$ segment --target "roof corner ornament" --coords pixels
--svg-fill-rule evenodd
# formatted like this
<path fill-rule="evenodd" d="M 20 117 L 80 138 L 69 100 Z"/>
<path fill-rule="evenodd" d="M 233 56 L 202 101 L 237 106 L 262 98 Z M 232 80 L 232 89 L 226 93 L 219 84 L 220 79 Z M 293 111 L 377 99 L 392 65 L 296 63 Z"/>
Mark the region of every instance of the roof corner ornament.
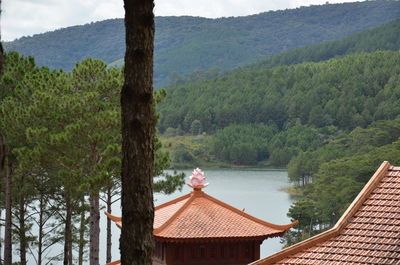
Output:
<path fill-rule="evenodd" d="M 190 177 L 190 184 L 189 182 L 188 186 L 194 189 L 195 190 L 200 190 L 205 187 L 208 186 L 209 183 L 205 183 L 206 179 L 204 172 L 201 169 L 197 168 L 192 172 L 192 174 Z"/>

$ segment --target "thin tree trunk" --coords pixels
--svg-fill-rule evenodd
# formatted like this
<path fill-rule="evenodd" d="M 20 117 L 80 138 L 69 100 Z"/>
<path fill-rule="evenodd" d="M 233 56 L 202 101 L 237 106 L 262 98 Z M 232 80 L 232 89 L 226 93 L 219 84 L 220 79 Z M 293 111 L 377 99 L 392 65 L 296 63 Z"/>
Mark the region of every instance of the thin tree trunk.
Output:
<path fill-rule="evenodd" d="M 12 183 L 12 163 L 10 159 L 6 158 L 6 163 L 5 186 L 5 208 L 6 212 L 5 221 L 5 227 L 4 248 L 4 265 L 12 265 L 12 209 L 11 191 Z M 4 153 L 7 153 L 7 149 L 6 152 Z"/>
<path fill-rule="evenodd" d="M 26 247 L 27 240 L 26 236 L 25 217 L 25 213 L 26 215 L 25 208 L 25 202 L 24 195 L 20 195 L 22 196 L 19 199 L 19 217 L 18 215 L 19 223 L 19 233 L 20 247 L 19 251 L 20 255 L 20 263 L 21 265 L 25 265 L 27 264 L 26 255 L 27 245 Z M 22 183 L 20 184 L 23 184 L 25 180 L 23 178 L 21 179 Z"/>
<path fill-rule="evenodd" d="M 153 224 L 154 212 L 152 186 L 152 175 L 154 155 L 154 129 L 155 123 L 152 86 L 153 66 L 154 16 L 153 12 L 154 4 L 153 0 L 124 0 L 125 14 L 126 44 L 124 83 L 121 93 L 122 123 L 122 149 L 123 153 L 122 170 L 122 215 L 123 223 L 120 241 L 121 259 L 122 265 L 151 265 L 154 246 L 153 237 Z"/>
<path fill-rule="evenodd" d="M 1 255 L 2 251 L 2 241 L 3 243 L 2 239 L 2 235 L 0 231 L 0 263 L 1 265 L 2 263 L 1 264 L 2 258 L 2 253 Z M 0 208 L 0 220 L 2 217 L 2 208 Z M 2 230 L 2 225 L 0 222 L 0 230 L 1 232 Z M 1 170 L 0 172 L 0 177 L 1 175 Z"/>
<path fill-rule="evenodd" d="M 112 246 L 111 220 L 108 217 L 107 219 L 107 229 L 106 248 L 106 263 L 110 263 L 112 258 L 111 250 Z M 111 187 L 108 187 L 107 192 L 107 212 L 111 214 L 112 212 L 112 191 Z"/>
<path fill-rule="evenodd" d="M 98 193 L 96 194 L 90 194 L 89 198 L 90 204 L 90 265 L 99 265 L 99 242 L 100 226 L 99 222 L 100 218 L 99 209 L 99 195 Z"/>
<path fill-rule="evenodd" d="M 0 180 L 1 180 L 3 185 L 2 185 L 4 189 L 3 192 L 5 192 L 6 175 L 5 168 L 6 170 L 5 163 L 6 163 L 5 156 L 5 143 L 4 143 L 2 134 L 0 132 Z M 0 245 L 2 245 L 2 239 L 1 237 L 0 239 Z M 0 247 L 0 254 L 2 249 Z M 1 236 L 1 234 L 0 232 L 0 238 Z M 0 257 L 0 261 L 2 260 Z M 3 223 L 2 225 L 0 227 L 3 226 Z M 1 253 L 0 255 L 1 257 Z"/>
<path fill-rule="evenodd" d="M 38 261 L 37 265 L 42 265 L 43 239 L 44 220 L 43 216 L 44 212 L 44 201 L 43 194 L 40 194 L 39 205 L 39 213 L 38 230 L 39 228 L 38 235 Z"/>
<path fill-rule="evenodd" d="M 66 210 L 65 226 L 64 237 L 64 257 L 63 264 L 66 265 L 72 265 L 72 211 L 71 200 L 68 194 L 65 196 Z"/>
<path fill-rule="evenodd" d="M 84 197 L 81 202 L 81 210 L 80 219 L 79 238 L 78 259 L 78 263 L 79 265 L 83 265 L 83 261 L 85 242 L 85 232 L 86 228 L 85 206 Z"/>

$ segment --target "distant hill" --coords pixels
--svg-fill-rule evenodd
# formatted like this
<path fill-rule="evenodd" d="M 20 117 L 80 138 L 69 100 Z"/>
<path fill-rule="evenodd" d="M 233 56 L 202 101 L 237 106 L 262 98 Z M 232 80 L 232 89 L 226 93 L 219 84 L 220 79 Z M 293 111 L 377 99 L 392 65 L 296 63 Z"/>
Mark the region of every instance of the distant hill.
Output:
<path fill-rule="evenodd" d="M 174 74 L 170 81 L 169 86 L 172 87 L 190 83 L 209 80 L 219 76 L 226 75 L 249 70 L 273 68 L 271 67 L 290 65 L 308 62 L 318 62 L 346 55 L 367 52 L 371 52 L 379 50 L 391 50 L 393 51 L 400 50 L 400 18 L 388 23 L 372 29 L 365 30 L 359 33 L 354 34 L 339 40 L 325 42 L 323 43 L 294 49 L 270 56 L 255 63 L 248 64 L 240 67 L 221 71 L 217 69 L 213 68 L 206 70 L 196 70 L 186 75 L 182 75 Z"/>
<path fill-rule="evenodd" d="M 158 87 L 164 86 L 172 73 L 186 74 L 197 69 L 208 69 L 214 67 L 218 67 L 223 69 L 236 67 L 246 63 L 254 62 L 262 58 L 290 49 L 338 39 L 366 29 L 378 26 L 400 17 L 400 1 L 368 1 L 362 2 L 313 6 L 281 11 L 268 12 L 250 16 L 209 19 L 197 17 L 156 17 L 155 63 L 155 82 Z M 122 19 L 114 19 L 78 26 L 70 27 L 30 37 L 24 37 L 12 42 L 5 43 L 6 51 L 17 51 L 25 55 L 33 55 L 39 65 L 70 70 L 76 62 L 88 57 L 99 58 L 107 63 L 111 63 L 123 57 L 124 49 L 124 32 Z"/>
<path fill-rule="evenodd" d="M 351 54 L 365 52 L 372 52 L 378 50 L 400 50 L 400 19 L 397 19 L 381 26 L 361 32 L 339 40 L 331 41 L 320 44 L 294 49 L 280 53 L 259 61 L 258 62 L 244 67 L 245 68 L 255 69 L 262 68 L 268 68 L 276 66 L 295 64 L 305 62 L 317 62 L 327 60 L 331 58 Z"/>

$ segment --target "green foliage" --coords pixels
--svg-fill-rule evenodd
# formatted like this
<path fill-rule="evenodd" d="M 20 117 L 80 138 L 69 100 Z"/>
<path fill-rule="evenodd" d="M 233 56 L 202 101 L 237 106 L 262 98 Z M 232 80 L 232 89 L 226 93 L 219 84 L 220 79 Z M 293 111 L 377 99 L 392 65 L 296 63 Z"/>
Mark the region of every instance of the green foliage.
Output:
<path fill-rule="evenodd" d="M 318 159 L 311 159 L 310 156 L 309 152 L 300 152 L 298 155 L 291 159 L 288 165 L 288 172 L 289 180 L 296 183 L 301 185 L 303 187 L 311 182 L 313 174 L 314 174 L 317 167 L 318 167 L 317 163 Z"/>
<path fill-rule="evenodd" d="M 184 16 L 180 17 L 156 17 L 155 53 L 155 82 L 157 87 L 163 87 L 168 84 L 168 79 L 174 80 L 172 73 L 176 73 L 185 75 L 199 69 L 205 70 L 215 67 L 222 69 L 237 67 L 286 50 L 338 39 L 363 30 L 381 25 L 399 17 L 399 9 L 400 3 L 396 1 L 367 1 L 361 2 L 304 7 L 289 10 L 273 11 L 245 17 L 234 17 L 211 19 Z M 68 71 L 72 69 L 77 61 L 81 61 L 89 57 L 102 59 L 107 63 L 111 63 L 123 57 L 125 48 L 123 19 L 113 19 L 104 21 L 66 28 L 30 37 L 24 37 L 9 43 L 5 43 L 5 51 L 17 51 L 25 55 L 31 55 L 35 57 L 39 65 L 44 65 L 53 68 L 62 68 Z"/>
<path fill-rule="evenodd" d="M 309 199 L 299 199 L 289 208 L 288 215 L 292 221 L 299 220 L 299 224 L 289 231 L 283 236 L 282 241 L 284 242 L 285 246 L 289 246 L 306 239 L 316 234 L 316 226 L 320 223 L 318 210 L 316 206 L 314 201 Z"/>
<path fill-rule="evenodd" d="M 3 100 L 1 107 L 2 114 L 1 125 L 9 142 L 14 144 L 14 151 L 20 164 L 25 168 L 56 168 L 60 171 L 55 175 L 64 175 L 75 189 L 79 182 L 84 190 L 98 190 L 108 182 L 110 176 L 118 176 L 120 169 L 120 119 L 119 92 L 122 85 L 122 73 L 120 69 L 107 69 L 106 64 L 97 60 L 89 59 L 76 65 L 71 74 L 60 71 L 51 72 L 45 68 L 38 69 L 24 80 L 19 82 L 12 96 Z M 156 142 L 156 156 L 155 175 L 161 175 L 164 169 L 169 167 L 168 153 L 161 152 L 161 142 Z"/>
<path fill-rule="evenodd" d="M 192 121 L 190 128 L 190 131 L 192 135 L 199 135 L 202 131 L 202 125 L 200 121 L 199 120 L 196 120 Z"/>
<path fill-rule="evenodd" d="M 328 141 L 322 146 L 314 151 L 304 152 L 292 159 L 288 166 L 288 171 L 289 179 L 294 182 L 300 182 L 306 179 L 312 179 L 319 169 L 322 164 L 339 158 L 362 154 L 370 151 L 377 147 L 387 145 L 397 140 L 400 134 L 400 116 L 394 120 L 386 121 L 376 121 L 366 128 L 361 128 L 359 127 L 348 133 L 342 133 L 335 136 L 331 134 L 333 138 L 325 140 Z"/>
<path fill-rule="evenodd" d="M 12 95 L 14 91 L 19 82 L 24 79 L 26 74 L 27 75 L 32 72 L 36 71 L 35 66 L 35 62 L 33 57 L 21 57 L 16 51 L 11 53 L 5 54 L 5 71 L 2 73 L 0 81 L 2 85 L 0 91 L 0 104 L 5 97 Z"/>
<path fill-rule="evenodd" d="M 161 136 L 161 140 L 163 144 L 163 150 L 167 150 L 171 155 L 171 166 L 175 168 L 189 168 L 195 166 L 209 167 L 227 165 L 216 160 L 212 153 L 211 146 L 211 141 L 212 137 L 204 133 L 196 136 L 188 135 L 169 136 L 163 135 Z"/>
<path fill-rule="evenodd" d="M 276 127 L 272 126 L 267 126 L 259 124 L 251 124 L 247 125 L 230 125 L 221 130 L 217 131 L 213 138 L 212 147 L 213 147 L 213 151 L 218 159 L 236 164 L 243 164 L 247 165 L 252 164 L 265 160 L 269 157 L 268 148 L 268 143 L 276 132 Z"/>
<path fill-rule="evenodd" d="M 366 153 L 338 159 L 322 164 L 317 174 L 315 175 L 312 187 L 308 193 L 311 198 L 316 201 L 317 206 L 319 209 L 324 222 L 333 225 L 340 217 L 365 184 L 383 161 L 387 160 L 394 164 L 398 164 L 400 155 L 400 142 L 396 141 L 391 144 L 385 145 L 381 147 L 376 147 Z"/>
<path fill-rule="evenodd" d="M 292 127 L 285 131 L 282 131 L 274 136 L 270 141 L 268 149 L 271 154 L 270 161 L 271 165 L 276 166 L 285 167 L 293 157 L 297 155 L 300 151 L 304 151 L 313 150 L 321 146 L 323 142 L 322 136 L 317 129 L 300 125 L 298 126 Z"/>
<path fill-rule="evenodd" d="M 400 163 L 400 143 L 398 139 L 400 132 L 400 116 L 394 120 L 374 122 L 366 128 L 357 128 L 348 133 L 341 133 L 328 140 L 325 145 L 313 151 L 299 153 L 289 164 L 289 180 L 299 182 L 306 179 L 306 183 L 303 181 L 304 193 L 307 199 L 307 204 L 301 200 L 293 204 L 288 214 L 292 219 L 302 218 L 304 223 L 300 225 L 295 233 L 290 233 L 284 237 L 287 244 L 295 243 L 304 238 L 319 232 L 335 224 L 342 214 L 382 162 L 386 160 L 394 164 Z M 306 227 L 311 210 L 317 214 L 312 226 Z"/>
<path fill-rule="evenodd" d="M 205 132 L 212 133 L 231 124 L 239 124 L 260 123 L 277 126 L 281 130 L 299 125 L 320 127 L 333 126 L 341 130 L 351 130 L 357 127 L 364 127 L 376 120 L 388 120 L 393 119 L 400 114 L 400 53 L 396 51 L 378 51 L 373 53 L 351 55 L 318 63 L 306 63 L 298 65 L 277 67 L 269 69 L 249 70 L 223 76 L 207 81 L 192 83 L 168 89 L 166 99 L 158 105 L 158 110 L 161 114 L 159 128 L 162 133 L 168 128 L 181 128 L 185 132 L 189 132 L 191 123 L 195 120 L 199 120 Z"/>

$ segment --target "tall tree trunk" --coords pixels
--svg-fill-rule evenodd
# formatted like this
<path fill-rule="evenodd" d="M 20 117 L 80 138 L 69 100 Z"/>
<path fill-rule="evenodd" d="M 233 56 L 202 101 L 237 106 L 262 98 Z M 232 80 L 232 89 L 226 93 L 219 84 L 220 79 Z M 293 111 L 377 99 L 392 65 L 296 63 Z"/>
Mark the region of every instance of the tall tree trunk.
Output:
<path fill-rule="evenodd" d="M 72 265 L 72 210 L 71 199 L 68 193 L 65 195 L 66 211 L 65 225 L 64 234 L 64 256 L 63 265 Z"/>
<path fill-rule="evenodd" d="M 154 212 L 152 186 L 152 175 L 154 155 L 154 130 L 155 122 L 152 85 L 153 67 L 154 15 L 153 12 L 154 4 L 153 0 L 124 0 L 125 14 L 126 44 L 124 83 L 121 93 L 122 123 L 122 148 L 123 152 L 122 171 L 122 215 L 123 223 L 120 241 L 121 259 L 122 265 L 151 265 L 154 246 L 153 237 L 153 224 Z"/>
<path fill-rule="evenodd" d="M 21 195 L 19 199 L 19 213 L 18 217 L 19 221 L 19 233 L 20 247 L 19 251 L 20 255 L 20 265 L 26 265 L 27 263 L 26 257 L 27 245 L 26 231 L 25 222 L 25 217 L 26 213 L 25 208 L 25 200 L 24 195 Z M 21 179 L 22 184 L 25 182 L 24 178 Z"/>
<path fill-rule="evenodd" d="M 12 183 L 12 164 L 11 159 L 5 158 L 6 162 L 5 182 L 4 189 L 5 187 L 5 208 L 6 212 L 5 221 L 5 227 L 4 248 L 4 265 L 12 265 L 12 209 L 11 191 Z M 5 147 L 5 152 L 7 155 L 8 151 Z"/>
<path fill-rule="evenodd" d="M 86 222 L 85 209 L 85 205 L 84 198 L 82 198 L 81 203 L 80 223 L 79 234 L 79 239 L 78 258 L 78 265 L 83 265 L 84 249 L 86 244 L 85 243 L 85 238 Z"/>
<path fill-rule="evenodd" d="M 112 249 L 112 240 L 111 221 L 108 217 L 107 220 L 107 229 L 106 248 L 106 263 L 110 263 L 112 258 L 111 247 Z M 106 200 L 107 208 L 107 212 L 111 214 L 112 212 L 112 189 L 113 188 L 109 187 L 107 189 L 107 202 Z"/>
<path fill-rule="evenodd" d="M 95 194 L 90 194 L 89 198 L 90 204 L 90 265 L 99 265 L 99 242 L 100 226 L 99 222 L 100 218 L 99 209 L 99 194 L 97 193 Z"/>

